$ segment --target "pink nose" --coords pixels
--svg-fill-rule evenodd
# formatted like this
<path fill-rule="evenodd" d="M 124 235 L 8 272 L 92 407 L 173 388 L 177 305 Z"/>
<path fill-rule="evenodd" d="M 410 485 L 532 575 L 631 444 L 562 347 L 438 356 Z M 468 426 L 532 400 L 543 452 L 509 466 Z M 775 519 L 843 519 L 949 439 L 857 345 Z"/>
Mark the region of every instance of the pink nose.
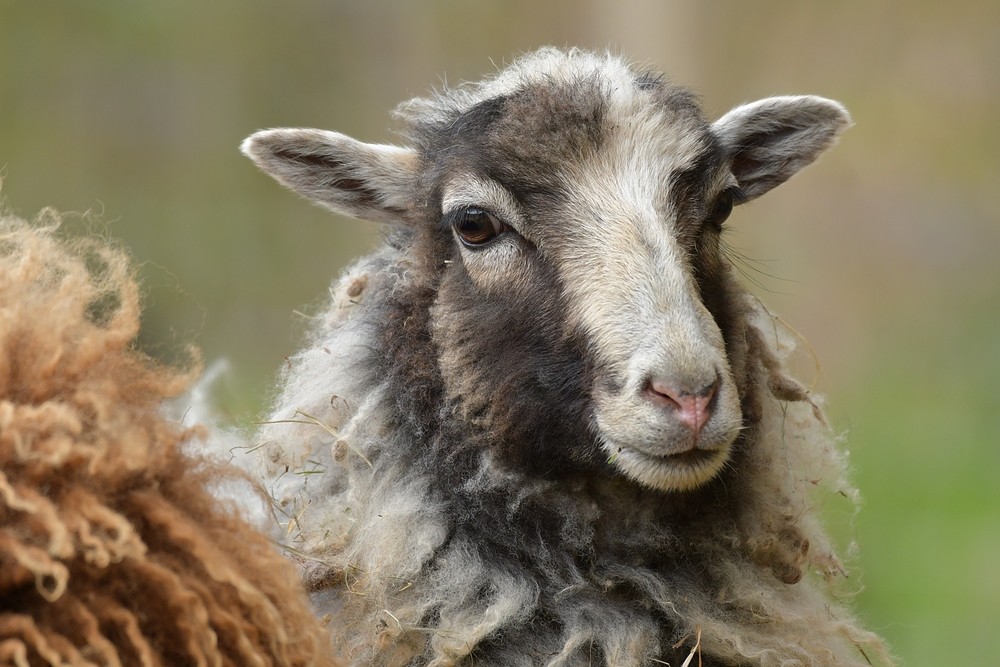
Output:
<path fill-rule="evenodd" d="M 678 419 L 689 426 L 696 437 L 711 415 L 710 403 L 717 389 L 718 381 L 714 381 L 709 385 L 695 392 L 691 392 L 677 387 L 662 379 L 653 378 L 648 385 L 647 392 L 651 399 L 658 403 L 672 407 L 676 412 Z"/>

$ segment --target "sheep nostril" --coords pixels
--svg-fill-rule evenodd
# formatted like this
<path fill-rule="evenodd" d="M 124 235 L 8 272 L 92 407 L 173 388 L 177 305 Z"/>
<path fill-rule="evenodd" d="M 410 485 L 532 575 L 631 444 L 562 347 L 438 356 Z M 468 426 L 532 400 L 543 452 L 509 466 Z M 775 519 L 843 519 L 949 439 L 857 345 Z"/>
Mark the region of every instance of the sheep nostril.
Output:
<path fill-rule="evenodd" d="M 658 378 L 652 378 L 648 384 L 646 391 L 648 397 L 656 403 L 672 408 L 675 412 L 678 419 L 690 428 L 696 437 L 711 415 L 710 403 L 716 392 L 718 385 L 718 380 L 694 392 L 676 386 L 665 380 Z"/>

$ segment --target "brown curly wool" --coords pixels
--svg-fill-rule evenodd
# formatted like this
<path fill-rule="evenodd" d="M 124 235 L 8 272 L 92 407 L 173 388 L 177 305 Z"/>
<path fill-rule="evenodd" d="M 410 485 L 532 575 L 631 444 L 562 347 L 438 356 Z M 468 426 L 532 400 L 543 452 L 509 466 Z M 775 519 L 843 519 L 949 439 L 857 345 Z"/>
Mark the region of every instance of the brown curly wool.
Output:
<path fill-rule="evenodd" d="M 183 445 L 203 432 L 181 427 L 162 416 L 162 402 L 186 389 L 193 376 L 162 367 L 131 347 L 139 328 L 139 293 L 124 254 L 90 238 L 67 243 L 56 238 L 57 216 L 48 224 L 29 225 L 13 218 L 0 221 L 0 665 L 143 665 L 254 666 L 331 665 L 329 636 L 314 617 L 292 567 L 263 536 L 216 500 L 206 488 L 241 475 L 226 466 L 184 453 Z"/>

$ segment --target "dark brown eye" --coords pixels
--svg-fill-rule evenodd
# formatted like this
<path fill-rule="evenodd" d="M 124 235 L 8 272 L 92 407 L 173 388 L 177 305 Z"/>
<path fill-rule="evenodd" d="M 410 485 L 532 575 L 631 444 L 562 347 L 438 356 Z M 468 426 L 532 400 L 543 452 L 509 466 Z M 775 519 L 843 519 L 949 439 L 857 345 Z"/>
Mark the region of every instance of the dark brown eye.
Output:
<path fill-rule="evenodd" d="M 711 211 L 706 220 L 716 231 L 720 231 L 724 222 L 728 219 L 733 209 L 735 202 L 735 197 L 733 191 L 727 190 L 720 194 L 714 203 Z"/>
<path fill-rule="evenodd" d="M 505 228 L 502 222 L 493 215 L 479 208 L 471 207 L 457 212 L 452 225 L 455 231 L 466 246 L 475 247 L 483 245 L 503 232 Z"/>
<path fill-rule="evenodd" d="M 723 223 L 728 219 L 735 205 L 746 202 L 748 198 L 738 187 L 731 187 L 721 193 L 715 201 L 709 214 L 706 219 L 706 223 L 713 227 L 717 231 L 721 231 Z"/>

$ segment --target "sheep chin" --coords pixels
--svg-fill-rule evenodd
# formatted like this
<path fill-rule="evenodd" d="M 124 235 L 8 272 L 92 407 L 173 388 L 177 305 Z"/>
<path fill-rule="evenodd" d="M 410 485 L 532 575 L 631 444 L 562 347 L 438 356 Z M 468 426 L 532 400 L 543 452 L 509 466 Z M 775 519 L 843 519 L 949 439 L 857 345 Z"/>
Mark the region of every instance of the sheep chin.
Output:
<path fill-rule="evenodd" d="M 694 449 L 681 453 L 662 456 L 652 455 L 631 447 L 611 444 L 606 444 L 605 449 L 613 452 L 609 461 L 630 478 L 645 486 L 667 492 L 678 492 L 691 490 L 703 485 L 712 479 L 725 467 L 730 451 L 730 443 L 713 450 Z"/>

